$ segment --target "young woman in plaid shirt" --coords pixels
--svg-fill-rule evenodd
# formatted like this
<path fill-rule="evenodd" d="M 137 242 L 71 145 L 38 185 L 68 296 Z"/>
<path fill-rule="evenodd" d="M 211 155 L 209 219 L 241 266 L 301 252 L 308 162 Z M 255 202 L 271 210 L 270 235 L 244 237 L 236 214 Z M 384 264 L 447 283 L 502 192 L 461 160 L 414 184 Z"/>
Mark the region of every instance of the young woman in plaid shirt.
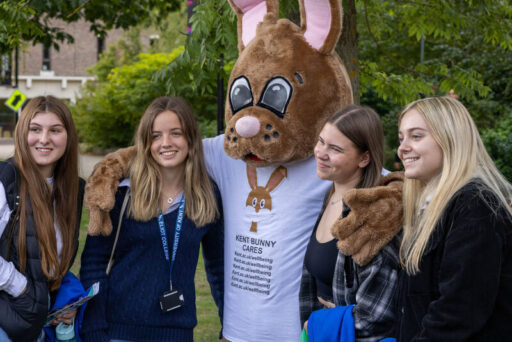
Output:
<path fill-rule="evenodd" d="M 377 341 L 390 335 L 395 317 L 392 307 L 397 281 L 399 265 L 398 252 L 399 244 L 396 235 L 401 225 L 401 193 L 402 183 L 401 174 L 393 173 L 383 178 L 381 174 L 383 163 L 383 131 L 379 116 L 370 108 L 350 105 L 332 116 L 323 127 L 314 151 L 317 163 L 317 174 L 319 178 L 333 181 L 333 187 L 326 197 L 324 206 L 307 247 L 299 296 L 302 322 L 306 322 L 313 311 L 318 309 L 352 305 L 356 341 Z M 374 199 L 374 203 L 366 203 L 362 206 L 363 212 L 369 213 L 362 224 L 361 211 L 355 209 L 355 203 L 365 196 Z M 324 326 L 321 330 L 338 331 L 339 327 Z M 383 202 L 388 203 L 386 207 L 380 206 Z M 388 186 L 379 186 L 385 182 Z"/>

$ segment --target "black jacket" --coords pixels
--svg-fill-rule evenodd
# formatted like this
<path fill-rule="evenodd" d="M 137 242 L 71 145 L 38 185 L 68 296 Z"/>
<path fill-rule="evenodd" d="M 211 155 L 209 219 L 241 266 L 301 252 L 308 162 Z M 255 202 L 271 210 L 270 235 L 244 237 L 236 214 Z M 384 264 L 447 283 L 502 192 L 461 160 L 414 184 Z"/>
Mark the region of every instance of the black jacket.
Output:
<path fill-rule="evenodd" d="M 479 182 L 473 181 L 458 191 L 450 201 L 442 217 L 428 243 L 420 264 L 420 272 L 412 277 L 402 271 L 399 278 L 398 311 L 399 317 L 396 328 L 398 341 L 509 341 L 512 337 L 512 258 L 511 249 L 512 219 L 506 210 L 499 203 L 495 195 Z"/>
<path fill-rule="evenodd" d="M 41 268 L 40 253 L 32 213 L 31 205 L 28 201 L 28 210 L 26 240 L 27 259 L 25 275 L 27 279 L 27 287 L 23 294 L 15 298 L 0 290 L 0 327 L 7 333 L 11 340 L 18 342 L 35 341 L 39 335 L 45 322 L 48 311 L 49 287 L 48 281 Z M 17 220 L 13 232 L 9 232 L 14 217 L 19 187 L 19 180 L 20 176 L 12 161 L 0 162 L 0 180 L 4 187 L 9 206 L 12 211 L 11 217 L 0 239 L 0 254 L 7 260 L 13 262 L 17 269 L 19 269 L 17 252 L 18 234 L 18 227 Z M 79 194 L 77 201 L 78 211 L 78 219 L 75 237 L 75 251 L 71 265 L 76 254 L 83 196 L 84 181 L 80 179 Z"/>

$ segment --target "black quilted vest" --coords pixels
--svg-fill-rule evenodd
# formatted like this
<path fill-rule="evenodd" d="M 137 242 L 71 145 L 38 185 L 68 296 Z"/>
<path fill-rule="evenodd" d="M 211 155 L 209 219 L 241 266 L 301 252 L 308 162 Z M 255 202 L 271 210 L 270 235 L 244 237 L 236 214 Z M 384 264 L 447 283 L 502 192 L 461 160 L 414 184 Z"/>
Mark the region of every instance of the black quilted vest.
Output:
<path fill-rule="evenodd" d="M 28 201 L 28 208 L 26 238 L 26 263 L 25 276 L 27 280 L 27 287 L 23 294 L 15 298 L 0 290 L 0 326 L 9 336 L 11 340 L 18 342 L 31 342 L 37 339 L 45 323 L 49 305 L 49 286 L 48 281 L 41 268 L 40 251 L 37 239 L 30 201 Z M 18 222 L 15 218 L 16 209 L 19 204 L 19 195 L 18 197 L 20 175 L 12 160 L 0 162 L 0 181 L 4 186 L 7 202 L 12 211 L 10 219 L 0 239 L 0 255 L 5 259 L 12 262 L 19 269 L 17 250 L 18 232 Z M 75 237 L 75 255 L 78 245 L 78 234 L 83 195 L 84 182 L 80 179 L 80 188 L 78 201 L 78 219 Z"/>

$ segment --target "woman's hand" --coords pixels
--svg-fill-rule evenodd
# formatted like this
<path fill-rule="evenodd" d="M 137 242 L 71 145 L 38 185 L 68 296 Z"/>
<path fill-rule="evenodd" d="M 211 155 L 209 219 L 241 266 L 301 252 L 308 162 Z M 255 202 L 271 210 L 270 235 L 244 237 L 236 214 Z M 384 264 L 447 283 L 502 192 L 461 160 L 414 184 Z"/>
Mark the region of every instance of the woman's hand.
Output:
<path fill-rule="evenodd" d="M 329 301 L 327 301 L 322 298 L 318 296 L 317 298 L 322 305 L 326 308 L 334 308 L 335 306 L 335 304 Z M 307 319 L 304 324 L 303 329 L 308 333 L 307 329 L 307 325 L 308 321 Z"/>
<path fill-rule="evenodd" d="M 53 325 L 57 325 L 62 322 L 66 324 L 70 325 L 73 323 L 73 319 L 76 315 L 77 311 L 75 308 L 75 310 L 62 314 L 56 317 L 52 322 Z"/>
<path fill-rule="evenodd" d="M 329 301 L 327 301 L 320 297 L 317 297 L 320 303 L 326 308 L 334 308 L 335 306 L 335 304 Z"/>

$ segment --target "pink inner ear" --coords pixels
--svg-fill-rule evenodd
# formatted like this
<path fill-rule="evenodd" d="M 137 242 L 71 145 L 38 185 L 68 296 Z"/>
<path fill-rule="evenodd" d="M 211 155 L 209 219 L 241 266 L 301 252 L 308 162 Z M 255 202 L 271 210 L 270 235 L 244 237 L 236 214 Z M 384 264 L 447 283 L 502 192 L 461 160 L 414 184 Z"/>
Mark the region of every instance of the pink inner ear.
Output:
<path fill-rule="evenodd" d="M 318 50 L 322 47 L 330 30 L 332 18 L 330 5 L 328 0 L 304 0 L 304 7 L 306 15 L 306 31 L 304 34 L 306 41 L 314 48 Z"/>
<path fill-rule="evenodd" d="M 256 35 L 256 28 L 258 24 L 262 21 L 264 16 L 267 12 L 266 1 L 258 0 L 240 0 L 236 1 L 233 1 L 234 3 L 244 14 L 242 18 L 242 42 L 246 47 L 250 42 Z"/>

